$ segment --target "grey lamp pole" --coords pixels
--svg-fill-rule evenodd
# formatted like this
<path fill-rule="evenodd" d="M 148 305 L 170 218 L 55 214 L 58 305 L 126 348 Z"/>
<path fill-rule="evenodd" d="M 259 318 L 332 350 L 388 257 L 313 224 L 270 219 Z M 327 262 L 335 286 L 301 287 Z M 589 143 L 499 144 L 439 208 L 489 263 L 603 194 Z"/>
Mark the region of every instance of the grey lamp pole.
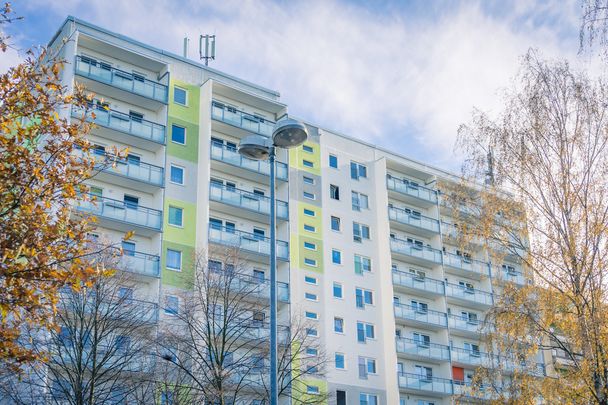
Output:
<path fill-rule="evenodd" d="M 277 276 L 276 253 L 276 213 L 275 184 L 276 180 L 275 165 L 276 148 L 282 148 L 287 149 L 299 146 L 306 141 L 308 134 L 305 125 L 292 119 L 287 118 L 276 122 L 273 131 L 272 140 L 259 135 L 251 135 L 242 139 L 239 145 L 238 151 L 241 155 L 254 160 L 269 160 L 270 168 L 270 389 L 270 405 L 278 405 L 278 347 L 277 324 Z"/>

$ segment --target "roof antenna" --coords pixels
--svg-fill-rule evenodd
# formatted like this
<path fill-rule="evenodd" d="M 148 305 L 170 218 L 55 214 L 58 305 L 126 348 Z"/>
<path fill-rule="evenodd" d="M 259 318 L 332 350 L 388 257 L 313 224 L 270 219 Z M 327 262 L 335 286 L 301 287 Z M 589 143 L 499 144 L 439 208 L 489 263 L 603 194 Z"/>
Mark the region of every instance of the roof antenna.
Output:
<path fill-rule="evenodd" d="M 205 61 L 205 66 L 208 66 L 209 60 L 215 60 L 215 43 L 216 35 L 200 35 L 199 40 L 199 55 L 200 59 Z M 204 54 L 203 51 L 203 38 L 205 42 L 204 49 Z"/>
<path fill-rule="evenodd" d="M 188 57 L 189 39 L 186 35 L 183 40 L 183 57 L 186 58 Z"/>
<path fill-rule="evenodd" d="M 485 183 L 489 186 L 493 186 L 495 184 L 494 171 L 494 164 L 493 160 L 494 160 L 492 149 L 490 146 L 487 155 L 487 167 Z"/>

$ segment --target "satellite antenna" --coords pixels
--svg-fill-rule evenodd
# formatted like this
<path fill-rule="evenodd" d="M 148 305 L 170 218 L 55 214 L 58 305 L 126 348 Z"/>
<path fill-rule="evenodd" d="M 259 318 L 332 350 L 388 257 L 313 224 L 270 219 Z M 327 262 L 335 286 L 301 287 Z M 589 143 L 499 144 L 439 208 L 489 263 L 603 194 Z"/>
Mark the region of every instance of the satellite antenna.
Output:
<path fill-rule="evenodd" d="M 205 66 L 208 66 L 209 60 L 215 60 L 215 41 L 216 35 L 200 35 L 199 42 L 199 53 L 200 59 L 205 61 Z M 204 49 L 203 46 L 203 38 L 204 40 Z"/>

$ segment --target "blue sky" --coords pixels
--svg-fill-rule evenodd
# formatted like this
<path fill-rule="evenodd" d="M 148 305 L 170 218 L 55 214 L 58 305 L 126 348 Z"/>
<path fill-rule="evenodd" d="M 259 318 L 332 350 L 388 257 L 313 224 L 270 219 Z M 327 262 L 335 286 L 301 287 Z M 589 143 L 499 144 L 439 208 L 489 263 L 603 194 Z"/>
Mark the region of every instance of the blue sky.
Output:
<path fill-rule="evenodd" d="M 26 18 L 8 29 L 16 47 L 22 49 L 47 42 L 68 14 L 153 45 L 181 54 L 182 37 L 197 38 L 200 33 L 216 33 L 218 58 L 212 67 L 279 91 L 291 114 L 329 129 L 371 142 L 443 168 L 456 170 L 459 165 L 459 157 L 454 155 L 453 147 L 459 125 L 468 121 L 474 107 L 494 114 L 500 110 L 500 90 L 511 85 L 511 79 L 517 71 L 520 56 L 531 47 L 539 48 L 549 58 L 577 58 L 580 5 L 578 0 L 517 1 L 498 0 L 476 1 L 397 1 L 281 0 L 275 1 L 199 0 L 171 1 L 139 0 L 121 1 L 99 0 L 18 0 L 13 2 L 17 13 Z M 20 54 L 13 51 L 0 57 L 0 71 L 19 61 Z M 193 39 L 190 55 L 195 55 Z"/>

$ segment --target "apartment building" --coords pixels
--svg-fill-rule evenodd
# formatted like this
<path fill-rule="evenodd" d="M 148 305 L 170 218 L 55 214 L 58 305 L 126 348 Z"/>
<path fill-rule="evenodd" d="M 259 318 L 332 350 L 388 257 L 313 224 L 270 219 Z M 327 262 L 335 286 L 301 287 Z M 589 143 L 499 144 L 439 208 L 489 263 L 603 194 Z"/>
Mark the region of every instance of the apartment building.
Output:
<path fill-rule="evenodd" d="M 503 263 L 492 263 L 480 244 L 461 252 L 455 240 L 458 230 L 436 187 L 439 180 L 454 179 L 450 173 L 307 122 L 310 139 L 298 149 L 279 151 L 277 159 L 277 247 L 279 290 L 279 323 L 288 325 L 291 318 L 304 317 L 314 324 L 309 333 L 324 348 L 330 359 L 326 377 L 306 379 L 309 393 L 331 392 L 330 404 L 393 405 L 446 405 L 468 390 L 475 368 L 493 359 L 482 342 L 484 312 L 492 306 L 500 282 L 528 283 L 519 264 L 511 256 Z M 266 283 L 269 276 L 269 163 L 243 159 L 236 150 L 240 139 L 249 134 L 271 135 L 274 123 L 288 112 L 278 93 L 69 16 L 50 43 L 68 61 L 62 81 L 68 87 L 80 82 L 96 95 L 96 126 L 90 137 L 100 155 L 110 147 L 128 148 L 127 161 L 101 173 L 89 182 L 98 203 L 80 208 L 99 217 L 98 236 L 123 244 L 125 267 L 138 277 L 138 288 L 129 294 L 155 311 L 159 323 L 181 309 L 180 292 L 188 288 L 187 280 L 192 278 L 194 252 L 216 246 L 238 246 L 250 265 L 252 278 Z M 120 241 L 126 231 L 135 231 L 130 241 Z M 63 114 L 78 118 L 83 112 L 72 110 Z M 472 402 L 484 401 L 483 395 L 467 398 Z M 543 360 L 539 357 L 539 373 L 543 373 Z"/>

